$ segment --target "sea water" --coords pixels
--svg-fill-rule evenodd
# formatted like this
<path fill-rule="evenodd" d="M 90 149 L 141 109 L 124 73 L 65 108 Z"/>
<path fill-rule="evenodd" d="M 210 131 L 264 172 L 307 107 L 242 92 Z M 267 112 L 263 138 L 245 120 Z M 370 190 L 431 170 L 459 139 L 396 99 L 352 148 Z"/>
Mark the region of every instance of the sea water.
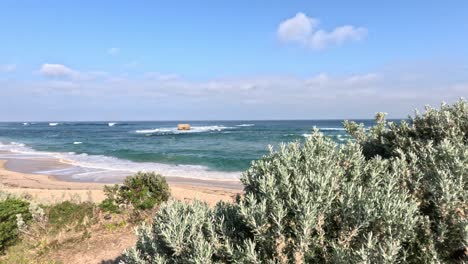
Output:
<path fill-rule="evenodd" d="M 190 131 L 177 131 L 178 121 L 131 122 L 34 122 L 0 123 L 0 149 L 15 152 L 15 158 L 52 158 L 61 159 L 75 166 L 71 168 L 51 171 L 41 171 L 45 173 L 71 175 L 76 179 L 92 180 L 105 174 L 108 177 L 127 174 L 142 170 L 147 171 L 155 171 L 166 176 L 176 176 L 198 178 L 234 179 L 239 177 L 242 171 L 248 168 L 252 161 L 260 158 L 267 153 L 269 144 L 275 147 L 282 143 L 305 140 L 311 134 L 313 127 L 340 144 L 350 139 L 343 127 L 343 120 L 295 120 L 292 121 L 184 121 L 192 126 Z M 355 120 L 367 127 L 374 123 L 370 120 Z M 4 152 L 0 158 L 9 156 Z"/>

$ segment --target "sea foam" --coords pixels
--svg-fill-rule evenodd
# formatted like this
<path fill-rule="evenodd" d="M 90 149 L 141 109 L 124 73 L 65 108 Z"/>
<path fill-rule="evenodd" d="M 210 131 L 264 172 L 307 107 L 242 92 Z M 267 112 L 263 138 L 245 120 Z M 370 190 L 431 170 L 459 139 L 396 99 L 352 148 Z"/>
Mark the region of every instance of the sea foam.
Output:
<path fill-rule="evenodd" d="M 235 126 L 239 127 L 248 127 L 255 126 L 255 124 L 242 124 L 238 125 Z"/>
<path fill-rule="evenodd" d="M 108 126 L 111 127 L 116 125 L 117 123 L 110 122 L 109 124 L 108 122 Z"/>
<path fill-rule="evenodd" d="M 144 129 L 142 130 L 136 130 L 135 132 L 139 134 L 144 134 L 159 133 L 172 132 L 172 130 L 170 129 Z"/>
<path fill-rule="evenodd" d="M 342 128 L 326 127 L 322 127 L 324 128 L 318 127 L 319 130 L 326 131 L 344 131 L 345 129 L 346 128 Z"/>
<path fill-rule="evenodd" d="M 23 147 L 25 146 L 25 144 L 16 142 L 11 142 L 10 144 L 14 146 Z"/>
<path fill-rule="evenodd" d="M 60 123 L 49 123 L 49 126 L 56 126 Z"/>
<path fill-rule="evenodd" d="M 14 153 L 0 153 L 0 158 L 35 159 L 42 158 L 47 159 L 54 158 L 74 166 L 75 168 L 35 172 L 33 173 L 46 173 L 54 175 L 61 175 L 73 178 L 77 180 L 96 181 L 114 181 L 123 179 L 124 176 L 130 175 L 139 171 L 154 171 L 165 176 L 180 177 L 200 179 L 208 179 L 231 180 L 240 178 L 241 172 L 223 172 L 210 170 L 208 167 L 200 165 L 173 165 L 151 162 L 137 162 L 101 155 L 89 155 L 85 153 L 77 154 L 73 152 L 49 152 L 37 151 L 21 143 L 14 142 L 7 144 L 0 143 L 0 150 L 6 150 Z"/>
<path fill-rule="evenodd" d="M 228 127 L 220 125 L 216 125 L 212 126 L 193 126 L 188 130 L 178 130 L 177 127 L 162 128 L 150 129 L 136 130 L 135 133 L 142 134 L 171 134 L 192 133 L 197 133 L 206 132 L 221 131 L 227 129 L 232 129 L 232 127 Z"/>

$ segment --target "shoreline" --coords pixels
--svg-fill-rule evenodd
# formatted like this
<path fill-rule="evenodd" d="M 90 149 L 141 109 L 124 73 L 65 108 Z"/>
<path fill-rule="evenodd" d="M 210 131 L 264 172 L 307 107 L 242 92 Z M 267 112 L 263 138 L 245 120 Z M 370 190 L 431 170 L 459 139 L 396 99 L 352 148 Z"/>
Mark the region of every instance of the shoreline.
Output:
<path fill-rule="evenodd" d="M 139 171 L 152 171 L 178 182 L 182 180 L 185 182 L 208 182 L 215 185 L 234 185 L 238 184 L 242 171 L 233 171 L 213 170 L 202 165 L 192 164 L 168 164 L 149 161 L 139 162 L 108 156 L 98 154 L 94 155 L 89 155 L 85 153 L 76 154 L 75 152 L 60 152 L 38 151 L 22 143 L 14 142 L 6 143 L 0 142 L 0 159 L 9 161 L 7 169 L 23 173 L 42 174 L 50 175 L 65 181 L 113 183 L 118 183 L 123 182 L 124 178 Z M 14 166 L 15 160 L 21 160 L 20 166 Z M 222 182 L 227 184 L 220 184 Z"/>
<path fill-rule="evenodd" d="M 111 184 L 120 184 L 128 176 L 132 175 L 132 172 L 125 176 L 119 175 L 113 179 L 105 180 L 93 180 L 80 178 L 76 179 L 67 175 L 57 175 L 45 173 L 38 173 L 35 171 L 44 171 L 60 169 L 71 169 L 69 168 L 79 167 L 61 159 L 47 158 L 49 159 L 39 158 L 30 158 L 26 159 L 22 158 L 0 158 L 0 159 L 5 161 L 3 168 L 9 171 L 20 173 L 46 176 L 54 179 L 58 181 L 74 183 L 92 183 L 108 185 Z M 163 175 L 169 184 L 186 185 L 193 185 L 203 187 L 216 187 L 237 190 L 241 190 L 242 188 L 240 180 L 226 179 L 199 179 L 192 177 L 166 176 Z"/>
<path fill-rule="evenodd" d="M 67 181 L 51 175 L 20 172 L 10 169 L 8 163 L 12 160 L 19 166 L 26 163 L 31 160 L 37 164 L 42 164 L 44 162 L 61 162 L 50 160 L 16 159 L 0 159 L 0 190 L 17 195 L 27 195 L 38 202 L 48 204 L 66 200 L 77 199 L 84 201 L 100 202 L 105 198 L 103 187 L 106 185 L 118 183 L 119 182 L 111 183 L 88 182 L 76 181 Z M 236 195 L 242 192 L 242 186 L 239 181 L 217 180 L 207 180 L 179 177 L 166 177 L 171 190 L 171 196 L 175 199 L 184 201 L 197 199 L 204 201 L 213 206 L 220 200 L 227 201 L 232 201 Z"/>

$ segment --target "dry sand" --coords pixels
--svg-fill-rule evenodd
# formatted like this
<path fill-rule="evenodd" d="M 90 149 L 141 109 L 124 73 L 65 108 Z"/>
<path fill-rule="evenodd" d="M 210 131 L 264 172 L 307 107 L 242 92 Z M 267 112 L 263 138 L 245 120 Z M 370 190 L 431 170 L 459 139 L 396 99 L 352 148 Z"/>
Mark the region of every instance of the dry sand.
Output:
<path fill-rule="evenodd" d="M 23 169 L 31 169 L 26 166 L 47 167 L 57 160 L 30 160 L 10 159 L 8 160 L 0 160 L 0 190 L 21 196 L 26 195 L 31 199 L 43 204 L 48 204 L 60 202 L 66 200 L 100 202 L 105 198 L 103 191 L 104 183 L 93 183 L 61 180 L 49 175 L 44 175 L 22 172 Z M 117 263 L 123 250 L 135 244 L 136 238 L 132 229 L 128 227 L 114 231 L 108 231 L 104 228 L 92 232 L 89 238 L 78 243 L 65 244 L 60 250 L 48 252 L 47 258 L 60 261 L 64 263 L 80 264 L 97 263 Z M 237 181 L 198 180 L 189 178 L 167 177 L 173 198 L 186 201 L 195 199 L 202 200 L 213 206 L 220 200 L 231 201 L 241 190 L 241 184 Z M 52 164 L 56 166 L 62 166 L 59 164 Z"/>
<path fill-rule="evenodd" d="M 26 195 L 40 203 L 48 204 L 68 200 L 88 201 L 99 202 L 105 198 L 103 191 L 104 183 L 71 182 L 59 180 L 52 176 L 18 172 L 5 169 L 7 160 L 0 160 L 0 190 L 19 195 Z M 231 181 L 197 180 L 186 178 L 180 178 L 172 177 L 168 179 L 171 190 L 172 197 L 179 200 L 191 200 L 196 199 L 204 201 L 212 205 L 221 200 L 226 201 L 232 201 L 236 194 L 241 191 L 239 183 Z"/>

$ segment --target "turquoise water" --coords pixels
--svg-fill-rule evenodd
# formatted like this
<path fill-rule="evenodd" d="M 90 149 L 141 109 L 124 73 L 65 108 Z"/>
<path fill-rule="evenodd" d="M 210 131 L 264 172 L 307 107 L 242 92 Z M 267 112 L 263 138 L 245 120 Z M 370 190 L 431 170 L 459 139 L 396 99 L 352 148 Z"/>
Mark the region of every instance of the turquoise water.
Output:
<path fill-rule="evenodd" d="M 188 174 L 198 177 L 230 178 L 238 176 L 240 172 L 249 167 L 251 161 L 259 158 L 266 153 L 268 145 L 278 146 L 282 142 L 303 141 L 314 127 L 338 142 L 343 142 L 348 138 L 343 128 L 343 120 L 299 120 L 295 121 L 191 121 L 192 131 L 177 131 L 178 121 L 165 122 L 84 122 L 0 123 L 0 149 L 31 155 L 51 156 L 70 160 L 76 165 L 98 169 L 110 169 L 126 171 L 142 170 L 153 170 L 170 175 L 178 176 Z M 371 120 L 358 120 L 368 126 L 373 124 Z"/>

